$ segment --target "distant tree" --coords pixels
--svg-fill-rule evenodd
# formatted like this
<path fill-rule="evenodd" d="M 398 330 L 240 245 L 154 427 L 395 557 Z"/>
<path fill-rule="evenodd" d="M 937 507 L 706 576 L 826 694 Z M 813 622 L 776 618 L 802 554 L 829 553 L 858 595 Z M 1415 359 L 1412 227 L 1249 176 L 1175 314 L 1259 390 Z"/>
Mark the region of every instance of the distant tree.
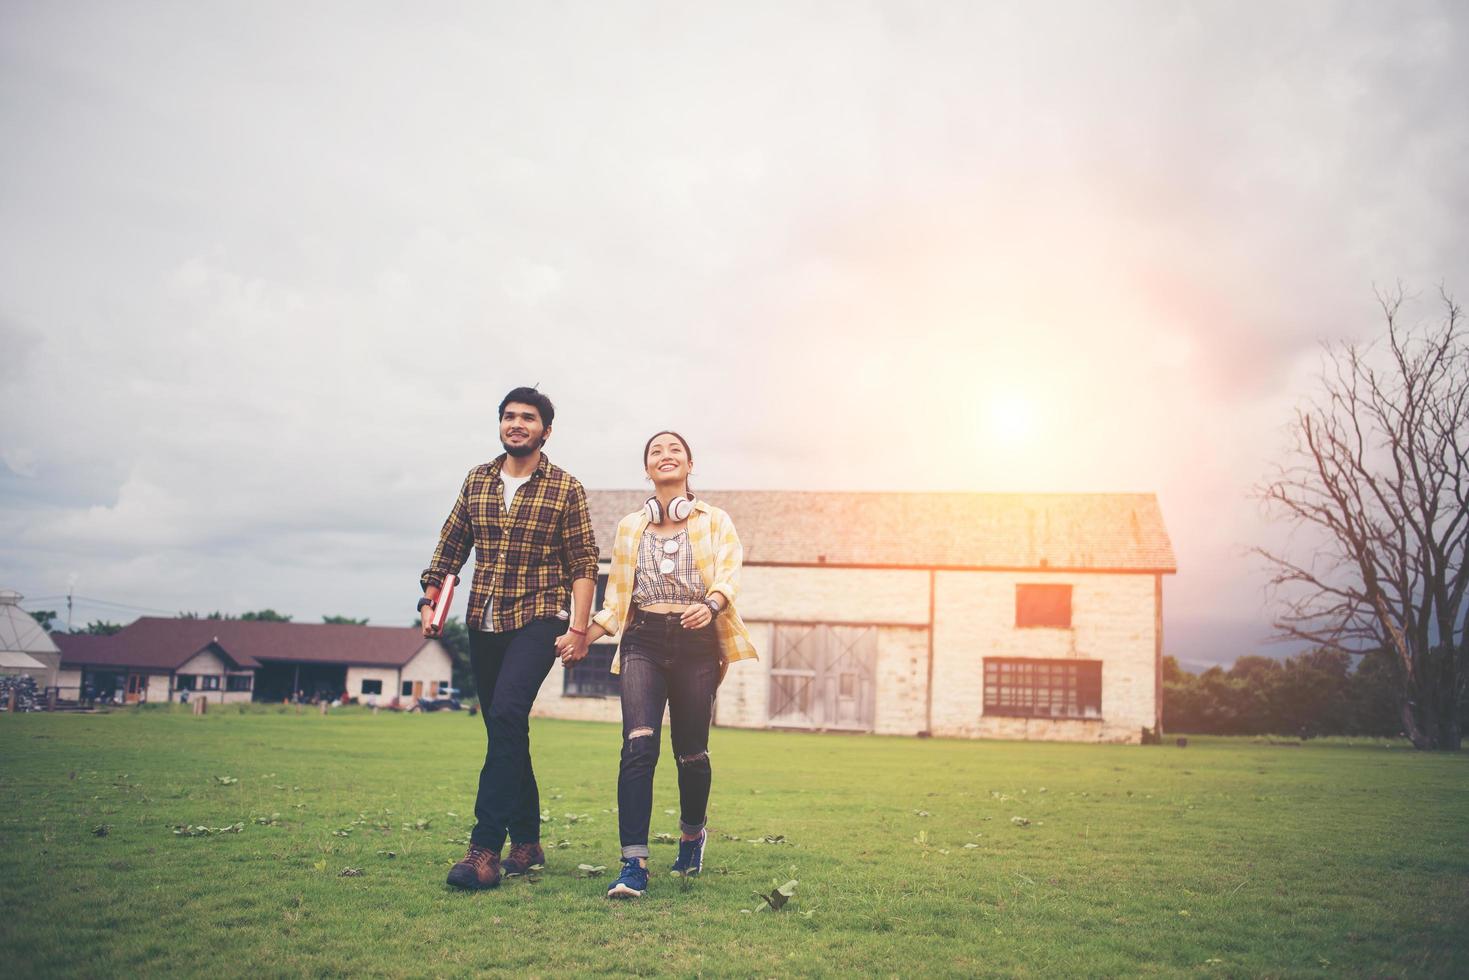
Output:
<path fill-rule="evenodd" d="M 234 616 L 217 610 L 202 617 L 195 611 L 179 612 L 177 618 L 187 620 L 197 620 L 202 619 L 206 620 L 219 621 L 234 620 L 238 618 Z"/>
<path fill-rule="evenodd" d="M 1347 690 L 1352 658 L 1340 650 L 1317 649 L 1289 658 L 1283 666 L 1274 695 L 1273 725 L 1268 731 L 1293 733 L 1308 737 L 1324 734 L 1350 734 L 1350 704 Z"/>
<path fill-rule="evenodd" d="M 291 616 L 278 613 L 272 609 L 267 608 L 259 611 L 248 611 L 241 615 L 240 620 L 245 621 L 274 622 L 288 623 L 292 620 Z M 212 616 L 208 618 L 216 618 Z"/>
<path fill-rule="evenodd" d="M 473 682 L 468 631 L 463 621 L 458 616 L 449 616 L 444 625 L 442 635 L 436 638 L 449 650 L 452 661 L 452 686 L 462 691 L 472 691 Z M 409 624 L 416 629 L 421 629 L 421 619 L 416 619 Z"/>
<path fill-rule="evenodd" d="M 1469 692 L 1469 647 L 1466 642 L 1469 578 L 1469 356 L 1460 308 L 1442 291 L 1443 318 L 1434 326 L 1411 330 L 1398 322 L 1405 294 L 1401 288 L 1379 297 L 1386 323 L 1385 345 L 1327 345 L 1319 393 L 1297 411 L 1290 428 L 1295 441 L 1286 461 L 1256 493 L 1272 513 L 1306 535 L 1297 553 L 1256 549 L 1269 564 L 1282 610 L 1276 624 L 1282 635 L 1353 654 L 1378 648 L 1392 652 L 1402 728 L 1416 748 L 1456 750 L 1461 746 L 1464 704 Z"/>
<path fill-rule="evenodd" d="M 49 633 L 56 630 L 59 626 L 58 619 L 59 615 L 57 611 L 51 610 L 44 610 L 40 611 L 31 611 L 30 614 L 40 626 L 42 630 Z"/>
<path fill-rule="evenodd" d="M 1352 722 L 1352 734 L 1379 736 L 1392 736 L 1402 734 L 1402 723 L 1399 708 L 1399 683 L 1394 655 L 1387 650 L 1372 650 L 1362 657 L 1351 677 L 1348 690 Z"/>
<path fill-rule="evenodd" d="M 331 616 L 323 616 L 323 623 L 327 624 L 342 625 L 367 625 L 369 621 L 367 617 L 359 619 L 346 616 L 336 615 Z"/>
<path fill-rule="evenodd" d="M 86 635 L 112 635 L 118 633 L 124 628 L 122 624 L 106 621 L 98 620 L 89 622 L 84 628 L 76 632 Z"/>
<path fill-rule="evenodd" d="M 1278 660 L 1267 657 L 1247 655 L 1239 657 L 1230 669 L 1232 715 L 1236 732 L 1243 734 L 1297 731 L 1301 725 L 1295 719 L 1282 689 L 1284 679 L 1282 665 Z"/>

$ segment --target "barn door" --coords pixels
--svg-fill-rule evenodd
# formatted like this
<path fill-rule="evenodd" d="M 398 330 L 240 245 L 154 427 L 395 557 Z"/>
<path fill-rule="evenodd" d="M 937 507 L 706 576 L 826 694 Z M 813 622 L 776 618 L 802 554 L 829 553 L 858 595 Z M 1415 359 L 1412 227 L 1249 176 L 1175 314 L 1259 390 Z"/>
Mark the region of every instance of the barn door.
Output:
<path fill-rule="evenodd" d="M 876 627 L 867 626 L 840 626 L 820 624 L 779 624 L 775 626 L 770 695 L 770 722 L 771 726 L 819 729 L 872 730 L 875 710 Z"/>

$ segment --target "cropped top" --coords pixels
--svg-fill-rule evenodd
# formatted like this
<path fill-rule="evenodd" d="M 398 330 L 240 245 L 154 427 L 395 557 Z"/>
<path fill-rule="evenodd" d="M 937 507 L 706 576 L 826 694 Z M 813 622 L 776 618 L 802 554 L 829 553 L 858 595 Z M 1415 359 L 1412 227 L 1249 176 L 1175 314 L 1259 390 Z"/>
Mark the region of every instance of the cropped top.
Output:
<path fill-rule="evenodd" d="M 702 601 L 707 596 L 707 590 L 700 575 L 686 529 L 669 538 L 658 537 L 649 527 L 643 534 L 639 544 L 632 596 L 634 601 L 641 606 L 662 603 L 688 605 Z"/>

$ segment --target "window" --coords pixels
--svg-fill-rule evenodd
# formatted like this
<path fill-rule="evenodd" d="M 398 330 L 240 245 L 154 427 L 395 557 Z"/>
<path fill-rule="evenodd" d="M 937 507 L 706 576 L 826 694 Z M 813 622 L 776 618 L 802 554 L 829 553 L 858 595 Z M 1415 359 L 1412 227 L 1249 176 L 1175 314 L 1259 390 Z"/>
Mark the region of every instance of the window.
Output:
<path fill-rule="evenodd" d="M 984 662 L 984 713 L 988 715 L 1051 718 L 1101 718 L 1101 661 L 1045 660 L 1010 658 L 986 658 Z"/>
<path fill-rule="evenodd" d="M 448 697 L 450 693 L 450 682 L 446 680 L 442 680 L 437 683 L 438 691 L 438 696 L 443 697 Z"/>
<path fill-rule="evenodd" d="M 401 696 L 406 697 L 413 697 L 413 681 L 405 681 L 402 683 Z"/>
<path fill-rule="evenodd" d="M 220 683 L 221 679 L 219 675 L 200 675 L 200 679 L 201 683 L 200 688 L 204 690 L 216 691 L 220 689 Z"/>
<path fill-rule="evenodd" d="M 382 679 L 363 679 L 361 682 L 360 695 L 380 695 L 382 692 Z"/>
<path fill-rule="evenodd" d="M 198 675 L 190 675 L 180 674 L 176 676 L 175 685 L 175 689 L 181 691 L 192 691 L 197 689 Z"/>
<path fill-rule="evenodd" d="M 227 691 L 234 692 L 244 692 L 252 690 L 253 675 L 249 674 L 232 674 L 227 677 Z"/>
<path fill-rule="evenodd" d="M 1041 627 L 1070 628 L 1072 624 L 1071 610 L 1072 600 L 1072 585 L 1017 584 L 1016 589 L 1016 628 Z"/>
<path fill-rule="evenodd" d="M 563 670 L 563 696 L 574 697 L 618 697 L 620 693 L 620 676 L 611 674 L 610 668 L 616 649 L 616 644 L 597 643 L 591 646 L 586 657 L 581 661 Z"/>

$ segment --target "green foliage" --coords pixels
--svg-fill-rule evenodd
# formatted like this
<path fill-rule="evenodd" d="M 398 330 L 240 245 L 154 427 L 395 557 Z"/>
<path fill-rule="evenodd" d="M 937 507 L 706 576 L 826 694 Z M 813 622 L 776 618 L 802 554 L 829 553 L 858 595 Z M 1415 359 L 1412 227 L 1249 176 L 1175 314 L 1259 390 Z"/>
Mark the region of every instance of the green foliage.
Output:
<path fill-rule="evenodd" d="M 24 975 L 234 976 L 253 963 L 285 976 L 591 975 L 632 963 L 631 972 L 659 976 L 1469 976 L 1468 838 L 1460 833 L 1469 753 L 1417 753 L 1400 743 L 1323 741 L 1287 746 L 1203 737 L 1178 748 L 799 734 L 714 728 L 709 741 L 716 764 L 705 869 L 693 880 L 669 876 L 670 848 L 656 848 L 650 891 L 635 904 L 613 905 L 603 897 L 619 853 L 616 804 L 618 725 L 532 719 L 532 746 L 546 812 L 547 868 L 484 893 L 453 892 L 443 878 L 466 848 L 485 726 L 459 713 L 416 715 L 341 708 L 326 716 L 273 704 L 197 717 L 177 705 L 102 714 L 0 717 L 4 906 L 0 959 Z M 676 831 L 677 769 L 666 754 L 655 778 L 654 832 Z M 749 910 L 797 879 L 780 912 Z M 511 936 L 562 937 L 545 943 L 498 941 Z"/>
<path fill-rule="evenodd" d="M 101 620 L 90 621 L 84 628 L 75 632 L 87 635 L 112 635 L 118 633 L 124 628 L 122 624 Z"/>
<path fill-rule="evenodd" d="M 368 618 L 356 618 L 339 615 L 334 615 L 330 616 L 323 616 L 323 623 L 337 625 L 368 625 Z"/>
<path fill-rule="evenodd" d="M 58 612 L 53 610 L 37 610 L 29 613 L 41 627 L 43 631 L 50 632 L 59 629 Z"/>
<path fill-rule="evenodd" d="M 291 622 L 292 617 L 278 613 L 272 609 L 267 609 L 246 612 L 239 618 L 244 621 L 279 622 Z"/>
<path fill-rule="evenodd" d="M 445 622 L 442 633 L 438 638 L 447 649 L 452 659 L 452 671 L 451 686 L 462 692 L 473 693 L 474 687 L 470 655 L 469 635 L 465 623 L 457 616 L 450 616 Z M 421 619 L 415 619 L 409 625 L 421 629 Z"/>
<path fill-rule="evenodd" d="M 1164 657 L 1164 731 L 1173 732 L 1243 735 L 1286 734 L 1310 737 L 1329 735 L 1394 736 L 1401 732 L 1399 665 L 1390 654 L 1379 650 L 1362 655 L 1354 670 L 1348 654 L 1319 648 L 1280 661 L 1258 656 L 1241 656 L 1229 670 L 1214 666 L 1198 676 L 1182 671 L 1172 657 Z"/>
<path fill-rule="evenodd" d="M 197 620 L 201 619 L 216 621 L 225 621 L 238 619 L 238 617 L 217 610 L 209 613 L 201 617 L 196 611 L 183 611 L 179 612 L 177 618 L 187 620 Z"/>

